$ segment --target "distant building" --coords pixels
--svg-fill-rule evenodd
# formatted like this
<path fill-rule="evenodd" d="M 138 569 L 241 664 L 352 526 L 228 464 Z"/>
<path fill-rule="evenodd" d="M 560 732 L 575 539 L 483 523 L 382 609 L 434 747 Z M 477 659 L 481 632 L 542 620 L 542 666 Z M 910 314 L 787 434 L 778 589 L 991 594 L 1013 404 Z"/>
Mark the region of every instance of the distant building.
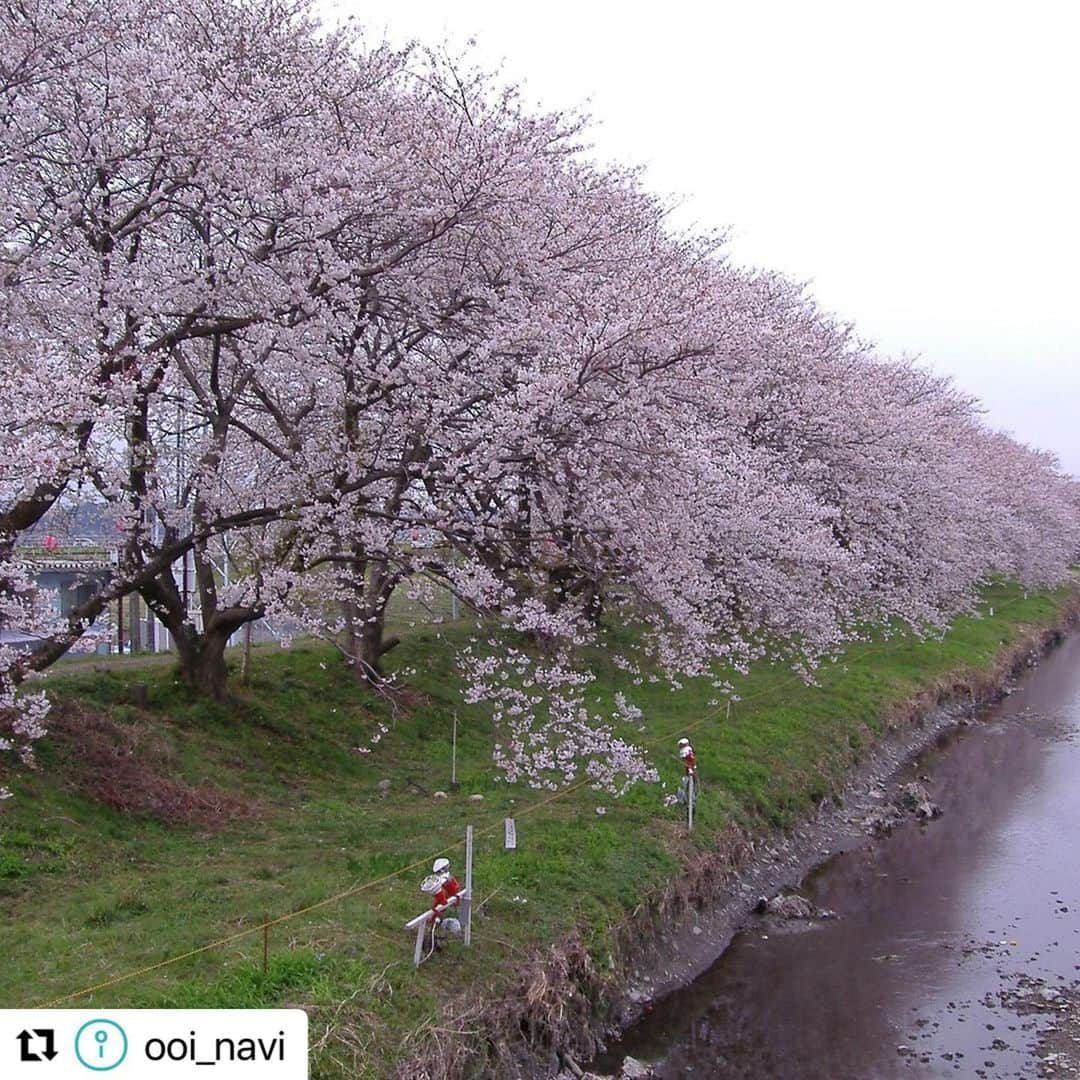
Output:
<path fill-rule="evenodd" d="M 34 580 L 45 596 L 49 598 L 53 611 L 61 617 L 67 616 L 80 605 L 90 599 L 111 581 L 114 570 L 109 552 L 97 547 L 65 548 L 53 542 L 39 546 L 20 546 L 19 553 L 33 568 Z M 28 650 L 42 640 L 18 627 L 0 628 L 0 644 Z"/>
<path fill-rule="evenodd" d="M 111 581 L 114 570 L 109 553 L 90 547 L 82 549 L 59 549 L 49 552 L 23 552 L 24 556 L 35 568 L 35 580 L 40 588 L 48 593 L 52 599 L 54 612 L 62 616 L 67 616 L 80 605 L 90 599 Z"/>

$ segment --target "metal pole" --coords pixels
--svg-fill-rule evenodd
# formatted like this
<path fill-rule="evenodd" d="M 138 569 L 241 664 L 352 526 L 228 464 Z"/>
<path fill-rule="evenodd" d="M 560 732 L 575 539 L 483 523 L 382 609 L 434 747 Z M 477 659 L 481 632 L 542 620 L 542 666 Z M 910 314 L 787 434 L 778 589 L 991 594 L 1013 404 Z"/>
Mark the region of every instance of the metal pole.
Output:
<path fill-rule="evenodd" d="M 263 963 L 262 967 L 264 979 L 268 974 L 269 931 L 269 916 L 264 913 L 263 922 Z"/>
<path fill-rule="evenodd" d="M 472 825 L 468 825 L 466 832 L 466 855 L 465 888 L 468 906 L 464 930 L 464 945 L 467 947 L 471 945 L 472 902 L 473 872 L 473 856 L 474 830 Z"/>
<path fill-rule="evenodd" d="M 688 831 L 692 831 L 694 818 L 695 784 L 694 774 L 689 774 L 688 779 Z"/>

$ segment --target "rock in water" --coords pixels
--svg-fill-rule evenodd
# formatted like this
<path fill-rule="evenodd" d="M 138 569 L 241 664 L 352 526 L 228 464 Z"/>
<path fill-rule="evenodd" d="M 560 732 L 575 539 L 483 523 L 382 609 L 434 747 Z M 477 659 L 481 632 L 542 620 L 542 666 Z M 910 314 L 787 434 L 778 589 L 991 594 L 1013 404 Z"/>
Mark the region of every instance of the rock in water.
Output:
<path fill-rule="evenodd" d="M 901 787 L 894 801 L 905 810 L 914 811 L 920 802 L 928 799 L 928 793 L 923 785 L 916 781 L 908 783 Z"/>
<path fill-rule="evenodd" d="M 928 820 L 940 816 L 941 810 L 930 798 L 926 788 L 920 782 L 911 782 L 901 788 L 896 800 L 896 804 L 903 809 L 913 813 L 922 820 Z"/>
<path fill-rule="evenodd" d="M 814 907 L 808 900 L 796 894 L 789 895 L 778 895 L 767 902 L 766 909 L 769 914 L 787 919 L 812 919 L 817 915 Z"/>
<path fill-rule="evenodd" d="M 623 1062 L 620 1073 L 621 1080 L 648 1080 L 655 1075 L 652 1069 L 647 1065 L 628 1055 Z"/>
<path fill-rule="evenodd" d="M 874 812 L 865 819 L 865 826 L 870 833 L 877 835 L 889 835 L 904 819 L 904 814 L 894 805 L 882 810 Z"/>

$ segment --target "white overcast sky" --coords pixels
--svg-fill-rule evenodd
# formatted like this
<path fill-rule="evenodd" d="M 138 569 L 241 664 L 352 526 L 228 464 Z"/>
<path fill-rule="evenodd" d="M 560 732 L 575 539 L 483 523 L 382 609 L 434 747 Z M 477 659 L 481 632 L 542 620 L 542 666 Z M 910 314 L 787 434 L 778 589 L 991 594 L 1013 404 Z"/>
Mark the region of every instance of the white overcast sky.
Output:
<path fill-rule="evenodd" d="M 380 0 L 323 0 L 328 21 L 352 13 L 372 40 L 475 43 L 477 57 L 524 87 L 528 98 L 550 109 L 587 105 L 597 157 L 644 166 L 649 188 L 682 199 L 681 222 L 729 228 L 731 257 L 739 263 L 776 268 L 809 283 L 816 298 L 889 353 L 918 355 L 983 400 L 991 423 L 1058 454 L 1067 470 L 1080 474 L 1080 16 L 1076 1 L 840 0 L 630 3 Z"/>

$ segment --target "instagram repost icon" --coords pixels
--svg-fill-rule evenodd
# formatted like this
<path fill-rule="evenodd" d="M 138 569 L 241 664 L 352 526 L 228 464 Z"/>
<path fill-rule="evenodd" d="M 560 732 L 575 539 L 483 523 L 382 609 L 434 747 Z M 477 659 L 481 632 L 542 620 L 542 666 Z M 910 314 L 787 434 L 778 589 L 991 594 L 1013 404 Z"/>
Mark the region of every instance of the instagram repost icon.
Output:
<path fill-rule="evenodd" d="M 128 1041 L 124 1029 L 114 1021 L 102 1018 L 89 1021 L 80 1027 L 75 1038 L 75 1051 L 78 1061 L 86 1068 L 93 1071 L 109 1071 L 120 1065 L 127 1055 Z"/>

